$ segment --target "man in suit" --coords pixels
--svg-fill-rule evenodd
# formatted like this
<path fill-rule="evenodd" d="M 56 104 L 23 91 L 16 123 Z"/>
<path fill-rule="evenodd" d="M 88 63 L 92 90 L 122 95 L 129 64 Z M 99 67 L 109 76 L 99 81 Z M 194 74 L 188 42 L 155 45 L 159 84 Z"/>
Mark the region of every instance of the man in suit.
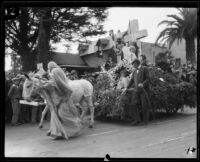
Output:
<path fill-rule="evenodd" d="M 10 122 L 12 117 L 12 110 L 11 101 L 8 96 L 9 95 L 7 95 L 9 90 L 12 85 L 12 81 L 9 79 L 10 78 L 6 76 L 5 85 L 5 109 L 6 107 L 5 112 L 5 116 L 6 122 Z"/>
<path fill-rule="evenodd" d="M 16 75 L 18 76 L 12 79 L 13 83 L 13 84 L 10 88 L 8 93 L 8 97 L 12 98 L 11 99 L 11 101 L 13 113 L 11 124 L 12 126 L 21 124 L 19 120 L 20 120 L 21 106 L 19 102 L 20 98 L 21 100 L 22 92 L 22 86 L 20 86 L 20 75 Z"/>
<path fill-rule="evenodd" d="M 139 60 L 136 57 L 131 64 L 134 66 L 135 70 L 133 71 L 131 79 L 127 87 L 124 91 L 126 91 L 131 88 L 132 90 L 132 94 L 130 106 L 132 112 L 134 117 L 134 121 L 130 124 L 132 125 L 136 125 L 138 124 L 143 125 L 147 125 L 148 121 L 148 110 L 150 106 L 148 101 L 149 83 L 149 72 L 147 67 L 141 65 Z M 140 113 L 140 109 L 142 108 L 143 121 L 141 123 Z"/>

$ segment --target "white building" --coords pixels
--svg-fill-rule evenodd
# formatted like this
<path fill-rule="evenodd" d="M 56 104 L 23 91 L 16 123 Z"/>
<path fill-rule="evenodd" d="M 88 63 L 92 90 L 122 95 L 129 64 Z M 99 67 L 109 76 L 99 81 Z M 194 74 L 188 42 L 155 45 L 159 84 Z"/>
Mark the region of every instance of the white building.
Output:
<path fill-rule="evenodd" d="M 185 40 L 183 39 L 180 44 L 180 41 L 179 43 L 176 41 L 173 43 L 171 49 L 170 48 L 171 52 L 172 56 L 173 56 L 177 59 L 180 59 L 181 63 L 182 64 L 186 64 L 186 53 L 185 44 Z M 197 40 L 195 40 L 195 45 L 196 61 L 197 59 Z"/>

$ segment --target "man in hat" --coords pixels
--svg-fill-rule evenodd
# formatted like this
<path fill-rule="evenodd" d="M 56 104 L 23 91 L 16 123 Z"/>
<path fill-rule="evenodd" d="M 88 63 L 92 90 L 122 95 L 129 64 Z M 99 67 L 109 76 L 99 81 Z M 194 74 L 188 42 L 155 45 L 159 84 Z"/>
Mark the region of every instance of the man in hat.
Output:
<path fill-rule="evenodd" d="M 19 101 L 21 99 L 22 95 L 22 86 L 20 84 L 21 79 L 21 75 L 16 75 L 18 76 L 12 79 L 13 83 L 13 84 L 10 88 L 8 93 L 8 97 L 12 98 L 11 99 L 11 103 L 13 112 L 11 124 L 12 126 L 21 124 L 19 122 L 19 117 L 21 109 Z"/>
<path fill-rule="evenodd" d="M 75 70 L 72 70 L 70 76 L 71 74 L 71 80 L 74 80 L 79 79 L 78 74 L 79 73 Z"/>
<path fill-rule="evenodd" d="M 130 124 L 135 125 L 140 123 L 140 125 L 147 125 L 148 121 L 148 109 L 150 106 L 148 95 L 149 89 L 149 72 L 147 67 L 141 65 L 139 60 L 137 58 L 133 60 L 132 65 L 134 66 L 135 70 L 133 71 L 131 79 L 127 87 L 124 91 L 125 91 L 130 88 L 133 88 L 131 100 L 130 107 L 133 112 L 134 120 L 135 121 Z M 140 107 L 142 108 L 143 120 L 143 122 L 141 122 L 140 113 Z"/>
<path fill-rule="evenodd" d="M 141 65 L 144 66 L 149 66 L 147 64 L 147 60 L 145 55 L 142 54 L 141 57 Z"/>
<path fill-rule="evenodd" d="M 30 118 L 29 120 L 29 113 L 30 109 L 28 107 L 30 106 L 28 105 L 21 104 L 20 106 L 20 110 L 19 119 L 20 123 L 25 123 L 29 122 Z M 22 98 L 23 89 L 23 85 L 26 79 L 27 78 L 23 75 L 18 75 L 19 79 L 20 78 L 19 82 L 20 80 L 19 87 L 21 95 L 20 99 L 21 98 Z"/>
<path fill-rule="evenodd" d="M 10 122 L 12 117 L 12 109 L 11 102 L 8 96 L 7 95 L 9 90 L 12 85 L 12 83 L 11 79 L 7 76 L 6 75 L 5 82 L 5 95 L 6 93 L 5 98 L 5 116 L 6 122 Z"/>

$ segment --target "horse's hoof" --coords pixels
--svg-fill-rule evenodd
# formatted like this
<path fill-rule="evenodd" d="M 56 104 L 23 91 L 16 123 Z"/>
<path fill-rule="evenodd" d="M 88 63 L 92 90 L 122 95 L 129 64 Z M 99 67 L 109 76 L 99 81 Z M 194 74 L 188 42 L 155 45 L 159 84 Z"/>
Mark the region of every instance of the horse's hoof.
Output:
<path fill-rule="evenodd" d="M 89 128 L 93 128 L 93 125 L 89 125 Z"/>
<path fill-rule="evenodd" d="M 44 127 L 42 126 L 41 124 L 39 127 L 40 129 Z"/>
<path fill-rule="evenodd" d="M 46 136 L 50 136 L 51 134 L 51 132 L 47 132 L 46 135 Z"/>

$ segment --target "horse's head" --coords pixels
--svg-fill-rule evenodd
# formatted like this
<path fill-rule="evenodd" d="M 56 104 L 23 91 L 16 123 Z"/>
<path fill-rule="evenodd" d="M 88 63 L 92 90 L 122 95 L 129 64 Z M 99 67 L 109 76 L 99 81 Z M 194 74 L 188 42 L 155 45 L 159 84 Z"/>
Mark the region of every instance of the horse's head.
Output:
<path fill-rule="evenodd" d="M 30 101 L 36 96 L 39 95 L 38 90 L 38 86 L 39 88 L 40 81 L 39 79 L 35 77 L 33 73 L 29 74 L 28 76 L 28 74 L 24 74 L 26 78 L 26 79 L 23 85 L 23 91 L 22 95 L 25 100 Z"/>

